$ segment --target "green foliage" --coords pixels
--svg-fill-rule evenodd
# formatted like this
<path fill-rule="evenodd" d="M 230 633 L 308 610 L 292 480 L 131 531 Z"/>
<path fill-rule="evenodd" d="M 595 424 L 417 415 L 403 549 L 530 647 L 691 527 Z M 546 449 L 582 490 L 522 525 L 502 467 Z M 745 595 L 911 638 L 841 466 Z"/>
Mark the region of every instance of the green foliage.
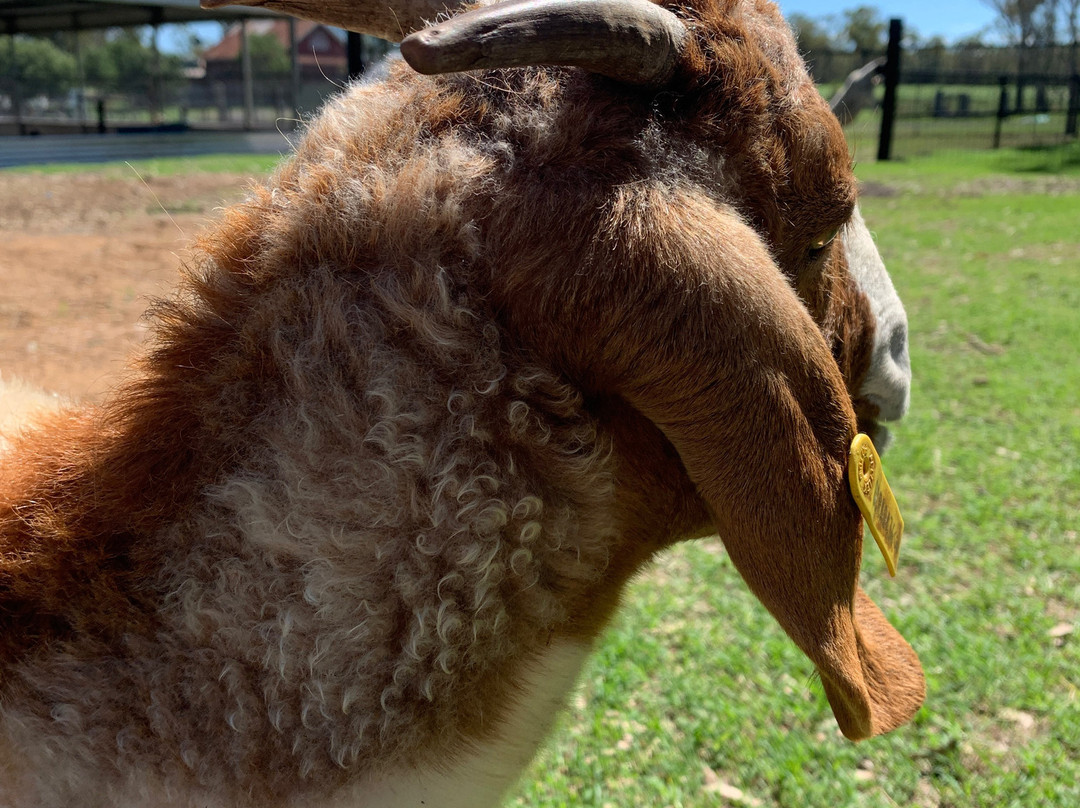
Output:
<path fill-rule="evenodd" d="M 288 51 L 282 43 L 273 34 L 256 34 L 248 36 L 248 43 L 253 73 L 258 76 L 287 75 L 290 70 L 290 59 Z"/>
<path fill-rule="evenodd" d="M 876 7 L 868 6 L 860 6 L 855 8 L 846 10 L 842 13 L 843 21 L 842 36 L 853 48 L 857 53 L 876 54 L 884 50 L 886 25 Z"/>
<path fill-rule="evenodd" d="M 16 36 L 14 42 L 14 65 L 11 50 L 6 43 L 0 49 L 0 76 L 14 76 L 20 85 L 22 97 L 27 98 L 39 95 L 60 96 L 73 86 L 76 79 L 76 63 L 74 57 L 47 39 L 27 36 Z"/>
<path fill-rule="evenodd" d="M 101 92 L 146 92 L 151 83 L 155 68 L 155 58 L 152 47 L 146 42 L 139 29 L 119 29 L 86 49 L 84 60 L 87 82 Z M 181 81 L 182 59 L 176 55 L 162 54 L 158 56 L 157 69 L 164 83 Z"/>

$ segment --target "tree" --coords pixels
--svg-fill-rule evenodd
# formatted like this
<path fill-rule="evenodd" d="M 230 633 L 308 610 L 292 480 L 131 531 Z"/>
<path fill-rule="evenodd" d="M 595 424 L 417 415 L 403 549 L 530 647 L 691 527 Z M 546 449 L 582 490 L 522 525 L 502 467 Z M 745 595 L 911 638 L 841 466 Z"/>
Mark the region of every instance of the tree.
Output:
<path fill-rule="evenodd" d="M 172 54 L 155 54 L 152 47 L 144 40 L 146 34 L 138 29 L 116 29 L 84 49 L 84 60 L 86 79 L 89 84 L 104 92 L 135 93 L 149 92 L 156 71 L 163 84 L 179 82 L 182 77 L 182 58 Z"/>
<path fill-rule="evenodd" d="M 984 4 L 995 10 L 999 16 L 999 22 L 1010 41 L 1023 48 L 1034 44 L 1036 24 L 1039 9 L 1048 0 L 983 0 Z"/>
<path fill-rule="evenodd" d="M 47 39 L 27 36 L 16 36 L 12 48 L 0 47 L 0 75 L 16 76 L 22 96 L 27 98 L 41 95 L 53 97 L 62 95 L 70 89 L 76 78 L 76 65 L 74 57 Z M 10 61 L 13 54 L 14 64 Z"/>
<path fill-rule="evenodd" d="M 853 46 L 854 51 L 867 56 L 880 53 L 885 49 L 885 34 L 887 27 L 876 8 L 871 6 L 860 6 L 843 12 L 842 36 Z"/>
<path fill-rule="evenodd" d="M 832 34 L 823 22 L 809 17 L 803 14 L 797 13 L 789 16 L 789 21 L 795 33 L 799 48 L 804 57 L 836 50 L 837 46 Z"/>
<path fill-rule="evenodd" d="M 789 17 L 789 21 L 795 34 L 800 52 L 806 62 L 814 80 L 819 83 L 836 80 L 833 68 L 833 54 L 840 49 L 835 41 L 832 33 L 824 21 L 814 19 L 802 14 L 794 14 Z"/>
<path fill-rule="evenodd" d="M 125 92 L 146 87 L 153 72 L 153 53 L 143 42 L 139 32 L 133 29 L 122 29 L 115 32 L 98 47 L 88 50 L 85 56 L 86 75 L 89 82 L 104 90 Z"/>
<path fill-rule="evenodd" d="M 1026 80 L 1025 74 L 1032 69 L 1031 56 L 1034 49 L 1041 44 L 1046 44 L 1045 37 L 1054 35 L 1057 0 L 983 0 L 984 3 L 998 12 L 1000 24 L 1008 37 L 1017 47 L 1017 72 L 1016 107 L 1018 111 L 1024 109 L 1024 91 Z M 1046 7 L 1050 7 L 1049 14 Z"/>
<path fill-rule="evenodd" d="M 273 34 L 254 34 L 248 36 L 248 43 L 253 73 L 260 76 L 286 75 L 290 72 L 291 60 L 286 48 Z"/>

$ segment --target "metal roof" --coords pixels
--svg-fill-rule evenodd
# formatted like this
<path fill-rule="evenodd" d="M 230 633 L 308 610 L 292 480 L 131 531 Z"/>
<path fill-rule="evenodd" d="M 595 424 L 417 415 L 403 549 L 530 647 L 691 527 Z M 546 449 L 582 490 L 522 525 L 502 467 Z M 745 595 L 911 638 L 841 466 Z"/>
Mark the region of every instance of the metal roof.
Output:
<path fill-rule="evenodd" d="M 56 31 L 144 25 L 159 23 L 183 23 L 213 20 L 224 20 L 252 17 L 280 16 L 264 9 L 238 6 L 229 6 L 208 10 L 200 9 L 199 0 L 0 0 L 0 33 L 42 33 Z"/>

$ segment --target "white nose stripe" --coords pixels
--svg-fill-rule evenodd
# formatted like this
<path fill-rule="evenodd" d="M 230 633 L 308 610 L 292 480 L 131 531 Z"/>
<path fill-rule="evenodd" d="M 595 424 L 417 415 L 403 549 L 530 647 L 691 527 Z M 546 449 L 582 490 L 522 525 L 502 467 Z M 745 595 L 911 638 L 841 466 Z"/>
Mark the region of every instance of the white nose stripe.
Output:
<path fill-rule="evenodd" d="M 908 409 L 910 398 L 911 371 L 908 350 L 906 313 L 858 208 L 844 233 L 846 254 L 849 270 L 861 291 L 867 296 L 875 322 L 875 335 L 870 367 L 860 392 L 863 397 L 878 407 L 882 420 L 894 420 L 903 416 Z"/>

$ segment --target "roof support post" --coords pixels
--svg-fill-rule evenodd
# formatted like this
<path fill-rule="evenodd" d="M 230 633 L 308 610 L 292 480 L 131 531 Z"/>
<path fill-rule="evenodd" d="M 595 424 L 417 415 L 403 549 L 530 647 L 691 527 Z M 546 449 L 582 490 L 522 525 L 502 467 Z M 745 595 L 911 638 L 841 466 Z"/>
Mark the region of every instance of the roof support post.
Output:
<path fill-rule="evenodd" d="M 159 125 L 162 121 L 162 109 L 163 105 L 162 90 L 161 62 L 159 44 L 159 36 L 160 26 L 163 20 L 163 10 L 159 7 L 154 7 L 151 11 L 151 65 L 150 88 L 150 109 L 151 123 Z"/>
<path fill-rule="evenodd" d="M 240 26 L 241 48 L 241 68 L 243 91 L 243 126 L 245 130 L 252 130 L 254 126 L 255 111 L 252 62 L 249 41 L 248 22 L 246 18 L 241 20 Z"/>
<path fill-rule="evenodd" d="M 299 46 L 296 19 L 292 16 L 288 17 L 289 30 L 290 70 L 289 97 L 289 103 L 294 115 L 293 129 L 299 126 L 301 83 L 301 70 L 299 58 Z"/>
<path fill-rule="evenodd" d="M 354 80 L 363 74 L 366 68 L 365 59 L 365 48 L 364 35 L 350 31 L 347 34 L 347 68 L 350 81 Z"/>
<path fill-rule="evenodd" d="M 7 23 L 9 53 L 10 59 L 10 76 L 12 87 L 12 94 L 11 99 L 13 107 L 13 114 L 18 134 L 27 135 L 27 128 L 23 116 L 22 101 L 21 70 L 17 59 L 16 40 L 18 33 L 18 22 L 11 18 Z"/>
<path fill-rule="evenodd" d="M 82 46 L 82 30 L 79 24 L 78 15 L 73 15 L 72 43 L 77 73 L 76 80 L 77 84 L 74 115 L 78 121 L 79 128 L 82 133 L 86 134 L 88 130 L 86 123 L 86 82 L 85 65 Z"/>

